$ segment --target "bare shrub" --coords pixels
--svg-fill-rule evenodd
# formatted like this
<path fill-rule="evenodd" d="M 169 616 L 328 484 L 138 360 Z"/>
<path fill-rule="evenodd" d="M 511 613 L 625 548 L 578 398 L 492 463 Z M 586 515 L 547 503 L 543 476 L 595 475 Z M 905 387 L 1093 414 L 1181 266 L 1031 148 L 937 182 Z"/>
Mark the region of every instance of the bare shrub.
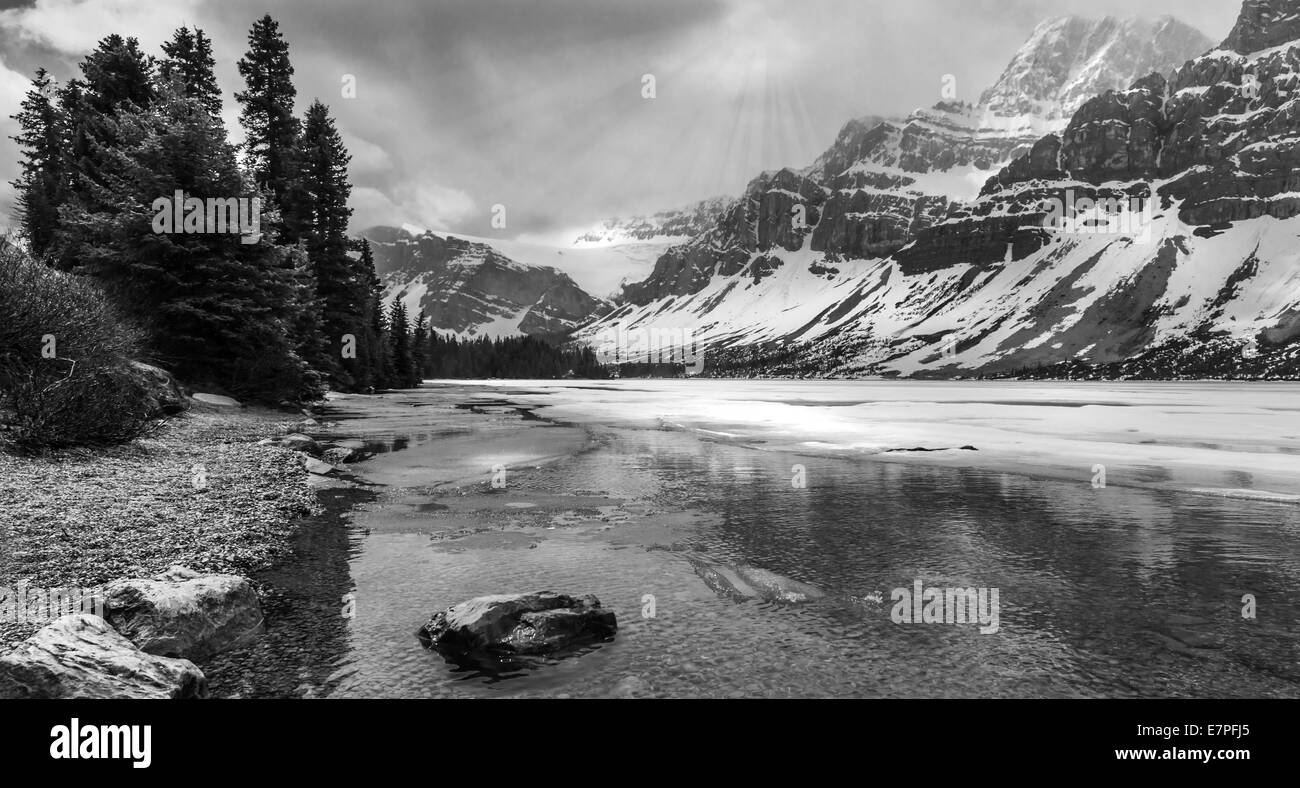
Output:
<path fill-rule="evenodd" d="M 140 331 L 124 321 L 93 282 L 77 276 L 59 271 L 33 259 L 14 244 L 0 239 L 0 411 L 11 427 L 1 434 L 7 442 L 26 449 L 125 442 L 143 433 L 150 423 L 149 391 L 141 376 L 129 366 L 130 359 L 139 355 L 144 340 Z"/>

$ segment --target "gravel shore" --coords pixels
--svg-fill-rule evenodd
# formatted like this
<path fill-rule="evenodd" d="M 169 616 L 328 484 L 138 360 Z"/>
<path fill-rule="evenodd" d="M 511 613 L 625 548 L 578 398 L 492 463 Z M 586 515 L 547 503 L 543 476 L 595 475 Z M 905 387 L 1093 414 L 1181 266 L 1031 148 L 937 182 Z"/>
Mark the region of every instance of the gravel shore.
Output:
<path fill-rule="evenodd" d="M 299 519 L 321 511 L 299 454 L 281 447 L 256 445 L 257 440 L 299 428 L 302 419 L 267 410 L 218 411 L 201 405 L 166 422 L 153 434 L 123 446 L 97 450 L 68 450 L 32 457 L 0 454 L 0 587 L 12 588 L 25 581 L 33 588 L 93 587 L 121 577 L 151 575 L 179 563 L 198 571 L 248 574 L 285 558 Z M 0 620 L 0 651 L 33 633 L 40 625 Z"/>

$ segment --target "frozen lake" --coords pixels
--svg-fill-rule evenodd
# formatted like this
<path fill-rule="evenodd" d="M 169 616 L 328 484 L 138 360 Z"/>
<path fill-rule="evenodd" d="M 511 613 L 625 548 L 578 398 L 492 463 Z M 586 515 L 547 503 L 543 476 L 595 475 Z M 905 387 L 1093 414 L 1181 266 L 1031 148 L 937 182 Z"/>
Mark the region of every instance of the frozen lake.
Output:
<path fill-rule="evenodd" d="M 255 646 L 206 669 L 218 694 L 347 697 L 648 696 L 1032 696 L 1109 697 L 1300 696 L 1300 609 L 1291 600 L 1300 579 L 1300 423 L 1294 384 L 1033 384 L 622 380 L 429 382 L 423 390 L 334 399 L 332 418 L 379 453 L 321 492 L 334 511 L 304 531 L 294 563 L 265 576 L 269 635 Z M 413 632 L 436 610 L 477 595 L 542 589 L 595 594 L 619 616 L 615 641 L 541 667 L 505 675 L 457 668 L 419 646 Z M 923 587 L 997 590 L 997 631 L 970 624 L 896 621 L 895 591 Z M 755 592 L 755 573 L 813 587 L 818 598 L 795 604 Z M 354 616 L 338 615 L 342 596 L 350 595 Z"/>

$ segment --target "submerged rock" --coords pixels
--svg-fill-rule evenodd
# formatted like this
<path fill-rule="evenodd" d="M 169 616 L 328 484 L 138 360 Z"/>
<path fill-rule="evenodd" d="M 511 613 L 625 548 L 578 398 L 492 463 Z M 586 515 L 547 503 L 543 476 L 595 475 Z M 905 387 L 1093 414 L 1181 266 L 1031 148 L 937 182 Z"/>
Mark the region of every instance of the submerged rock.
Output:
<path fill-rule="evenodd" d="M 803 603 L 822 599 L 826 595 L 821 590 L 809 584 L 763 569 L 747 565 L 739 565 L 735 567 L 736 573 L 751 586 L 759 591 L 765 600 L 792 603 Z"/>
<path fill-rule="evenodd" d="M 532 655 L 551 653 L 578 644 L 611 639 L 617 631 L 616 614 L 604 608 L 595 596 L 572 597 L 547 591 L 525 594 L 484 596 L 469 600 L 437 613 L 416 633 L 424 646 L 452 656 L 461 656 L 478 652 L 499 652 L 507 654 Z"/>
<path fill-rule="evenodd" d="M 124 579 L 108 584 L 104 590 L 104 617 L 108 622 L 145 652 L 164 656 L 203 659 L 216 653 L 245 645 L 264 632 L 263 616 L 256 592 L 247 578 L 234 575 L 202 575 L 183 567 L 173 567 L 166 572 L 151 578 Z"/>
<path fill-rule="evenodd" d="M 689 558 L 694 570 L 710 589 L 722 596 L 739 601 L 747 599 L 760 599 L 765 601 L 796 604 L 820 600 L 826 596 L 824 592 L 812 585 L 780 575 L 774 572 L 749 565 L 732 565 L 711 563 L 699 558 Z"/>
<path fill-rule="evenodd" d="M 208 696 L 207 682 L 202 672 L 189 660 L 153 655 L 143 651 L 99 617 L 87 614 L 72 614 L 56 620 L 0 658 L 0 699 L 90 699 L 113 698 L 154 699 L 203 698 Z"/>

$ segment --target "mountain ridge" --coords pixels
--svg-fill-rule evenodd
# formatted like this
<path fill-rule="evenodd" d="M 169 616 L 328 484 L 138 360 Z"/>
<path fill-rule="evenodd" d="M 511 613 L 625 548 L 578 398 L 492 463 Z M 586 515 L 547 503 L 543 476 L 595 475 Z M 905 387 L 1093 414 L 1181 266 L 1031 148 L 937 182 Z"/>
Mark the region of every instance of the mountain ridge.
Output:
<path fill-rule="evenodd" d="M 1290 344 L 1300 329 L 1300 261 L 1295 250 L 1298 193 L 1296 73 L 1300 50 L 1294 38 L 1278 45 L 1277 24 L 1293 35 L 1298 0 L 1247 0 L 1234 30 L 1219 48 L 1189 40 L 1202 54 L 1159 74 L 1136 75 L 1128 87 L 1087 98 L 1057 129 L 1017 146 L 969 201 L 926 202 L 924 173 L 914 178 L 904 157 L 919 150 L 894 122 L 868 130 L 846 126 L 836 144 L 851 152 L 834 163 L 859 157 L 817 194 L 829 172 L 783 170 L 776 195 L 760 177 L 747 195 L 754 214 L 752 241 L 724 229 L 746 230 L 745 223 L 724 215 L 718 229 L 666 254 L 655 268 L 673 289 L 628 288 L 635 297 L 581 330 L 580 337 L 608 327 L 670 326 L 693 333 L 727 369 L 784 370 L 785 374 L 967 376 L 1070 363 L 1109 365 L 1145 356 L 1187 359 L 1210 345 L 1237 344 L 1258 356 L 1281 352 L 1283 366 L 1294 361 Z M 1142 204 L 1142 238 L 1049 226 L 1047 204 L 1073 198 Z M 973 157 L 990 138 L 974 135 L 967 149 L 953 148 L 943 163 Z M 780 213 L 804 204 L 809 226 L 796 233 Z M 836 239 L 837 224 L 860 230 L 878 246 Z M 1161 348 L 1197 336 L 1181 353 L 1162 355 Z M 966 106 L 939 106 L 947 117 L 975 114 Z M 923 143 L 937 125 L 930 123 L 912 136 Z"/>

